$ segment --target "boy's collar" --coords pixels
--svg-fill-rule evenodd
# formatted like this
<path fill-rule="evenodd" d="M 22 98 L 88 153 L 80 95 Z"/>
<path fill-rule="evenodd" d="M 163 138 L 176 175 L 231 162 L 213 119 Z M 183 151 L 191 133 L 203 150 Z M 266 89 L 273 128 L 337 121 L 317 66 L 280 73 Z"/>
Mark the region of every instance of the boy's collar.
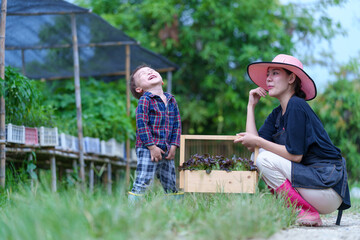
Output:
<path fill-rule="evenodd" d="M 148 96 L 152 98 L 157 96 L 159 95 L 156 95 L 148 91 L 145 91 L 143 94 L 143 95 Z M 164 92 L 164 94 L 168 100 L 169 99 L 173 96 L 170 94 L 170 93 Z"/>

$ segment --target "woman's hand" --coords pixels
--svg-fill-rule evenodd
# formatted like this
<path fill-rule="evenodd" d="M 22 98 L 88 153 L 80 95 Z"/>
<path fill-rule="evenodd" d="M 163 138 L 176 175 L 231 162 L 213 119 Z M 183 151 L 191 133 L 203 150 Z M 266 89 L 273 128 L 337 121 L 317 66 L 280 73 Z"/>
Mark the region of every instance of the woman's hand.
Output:
<path fill-rule="evenodd" d="M 239 142 L 249 149 L 250 150 L 254 149 L 258 144 L 259 136 L 256 135 L 248 132 L 237 133 L 236 135 L 238 138 L 234 140 L 234 143 L 238 143 Z"/>
<path fill-rule="evenodd" d="M 265 97 L 267 94 L 266 90 L 260 87 L 258 87 L 258 88 L 250 90 L 249 94 L 249 98 L 248 105 L 253 106 L 255 106 L 259 101 L 261 97 Z"/>

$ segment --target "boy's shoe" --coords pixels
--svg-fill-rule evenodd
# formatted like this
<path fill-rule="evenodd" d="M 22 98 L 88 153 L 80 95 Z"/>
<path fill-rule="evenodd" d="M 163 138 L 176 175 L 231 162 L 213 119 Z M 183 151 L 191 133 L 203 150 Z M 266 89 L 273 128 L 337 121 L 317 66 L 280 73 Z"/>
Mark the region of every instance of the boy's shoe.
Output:
<path fill-rule="evenodd" d="M 184 192 L 178 192 L 176 193 L 166 193 L 165 196 L 166 198 L 180 200 L 181 198 L 182 200 L 184 196 Z"/>
<path fill-rule="evenodd" d="M 142 199 L 143 199 L 143 194 L 140 194 L 134 193 L 130 191 L 129 193 L 128 191 L 128 201 L 130 205 L 134 205 L 134 204 Z"/>

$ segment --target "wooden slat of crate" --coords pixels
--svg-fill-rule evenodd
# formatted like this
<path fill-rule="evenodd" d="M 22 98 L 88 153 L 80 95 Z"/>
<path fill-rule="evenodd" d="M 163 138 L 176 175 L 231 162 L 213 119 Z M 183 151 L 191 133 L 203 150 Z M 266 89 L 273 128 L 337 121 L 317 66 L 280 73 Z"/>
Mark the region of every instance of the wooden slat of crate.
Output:
<path fill-rule="evenodd" d="M 185 161 L 185 141 L 188 140 L 229 140 L 233 141 L 238 137 L 231 135 L 181 135 L 180 144 L 180 157 L 179 161 L 180 167 Z M 184 188 L 185 171 L 181 171 L 179 174 L 179 186 L 180 188 Z"/>
<path fill-rule="evenodd" d="M 258 175 L 256 171 L 233 171 L 229 172 L 217 170 L 213 170 L 209 175 L 203 170 L 192 171 L 186 170 L 182 172 L 184 172 L 184 192 L 190 192 L 213 193 L 221 192 L 228 193 L 255 193 L 258 179 Z"/>

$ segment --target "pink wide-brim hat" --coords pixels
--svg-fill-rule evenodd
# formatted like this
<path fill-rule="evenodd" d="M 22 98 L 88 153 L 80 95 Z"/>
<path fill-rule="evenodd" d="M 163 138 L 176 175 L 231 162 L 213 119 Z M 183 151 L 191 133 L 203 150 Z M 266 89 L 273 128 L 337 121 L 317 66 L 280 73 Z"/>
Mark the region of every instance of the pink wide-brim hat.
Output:
<path fill-rule="evenodd" d="M 258 86 L 263 88 L 268 91 L 267 84 L 266 86 L 267 72 L 269 67 L 277 67 L 286 69 L 294 73 L 300 78 L 302 87 L 300 88 L 305 92 L 306 96 L 305 100 L 311 100 L 315 98 L 317 94 L 316 86 L 314 82 L 311 78 L 303 69 L 303 64 L 296 58 L 292 56 L 283 54 L 279 54 L 270 62 L 255 62 L 248 65 L 247 70 L 249 76 L 252 81 Z"/>

